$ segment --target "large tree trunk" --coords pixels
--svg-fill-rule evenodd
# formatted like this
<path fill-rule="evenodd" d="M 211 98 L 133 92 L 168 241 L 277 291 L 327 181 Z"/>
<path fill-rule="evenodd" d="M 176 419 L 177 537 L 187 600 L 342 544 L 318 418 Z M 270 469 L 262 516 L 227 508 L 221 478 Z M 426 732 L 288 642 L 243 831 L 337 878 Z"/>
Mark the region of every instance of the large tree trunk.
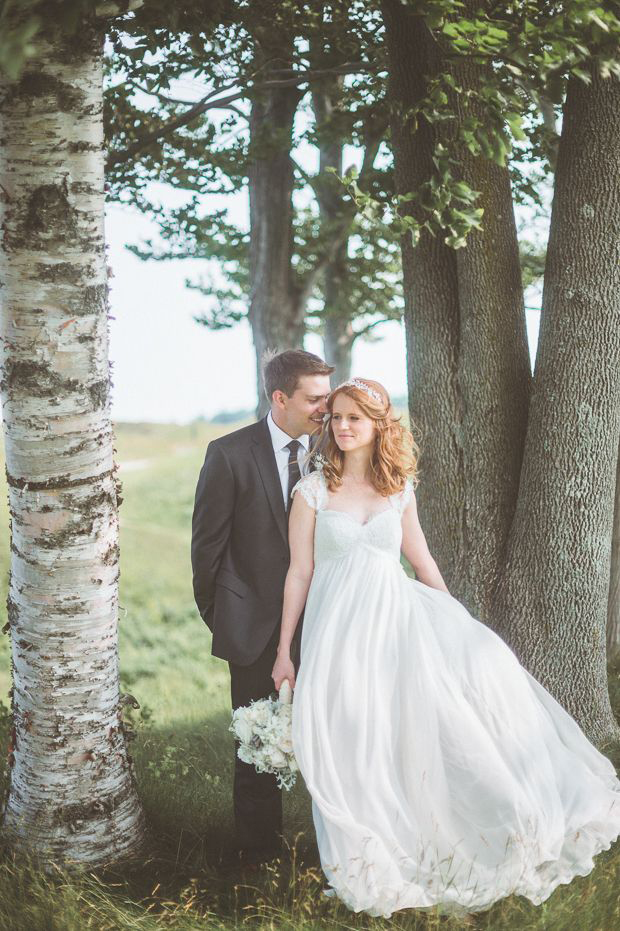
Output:
<path fill-rule="evenodd" d="M 611 555 L 610 581 L 608 599 L 607 632 L 607 660 L 616 660 L 620 654 L 620 449 L 617 460 L 615 487 L 615 500 Z"/>
<path fill-rule="evenodd" d="M 293 164 L 291 156 L 293 125 L 300 94 L 296 87 L 277 87 L 258 92 L 252 102 L 250 121 L 250 157 L 249 180 L 250 222 L 250 296 L 249 317 L 257 359 L 258 418 L 268 409 L 268 403 L 264 391 L 261 372 L 262 353 L 269 349 L 282 350 L 302 347 L 305 330 L 304 311 L 306 302 L 302 301 L 292 265 L 293 247 Z M 263 35 L 259 61 L 274 61 L 277 68 L 284 67 L 283 63 L 292 60 L 292 40 L 283 39 L 282 47 L 271 48 Z M 269 78 L 269 65 L 264 64 L 262 73 L 265 83 Z"/>
<path fill-rule="evenodd" d="M 332 382 L 335 387 L 351 377 L 352 353 L 355 336 L 351 322 L 338 314 L 329 314 L 325 317 L 323 337 L 325 360 L 336 368 L 332 376 Z M 330 293 L 337 288 L 337 279 L 333 273 L 335 269 L 331 267 L 327 270 L 325 286 L 325 299 L 327 304 Z"/>
<path fill-rule="evenodd" d="M 557 698 L 598 745 L 620 736 L 610 705 L 607 686 L 605 638 L 610 572 L 610 546 L 620 430 L 620 275 L 617 247 L 620 239 L 620 121 L 620 82 L 612 77 L 603 81 L 593 68 L 590 86 L 572 78 L 569 82 L 559 149 L 544 283 L 542 316 L 519 499 L 508 547 L 506 565 L 494 609 L 503 634 L 531 671 Z"/>
<path fill-rule="evenodd" d="M 343 306 L 344 283 L 348 272 L 347 264 L 348 236 L 342 237 L 342 225 L 347 222 L 347 207 L 343 204 L 342 185 L 338 179 L 342 175 L 343 163 L 343 144 L 341 139 L 334 137 L 334 128 L 330 125 L 335 105 L 342 92 L 342 77 L 333 76 L 316 83 L 313 89 L 312 97 L 319 147 L 319 173 L 316 183 L 316 190 L 323 236 L 328 240 L 334 236 L 334 242 L 323 270 L 323 295 L 324 299 L 323 338 L 325 359 L 336 368 L 333 374 L 333 384 L 337 385 L 350 378 L 352 349 L 355 337 L 347 306 Z M 326 68 L 330 65 L 329 57 L 322 49 L 314 66 Z M 328 169 L 336 170 L 337 177 Z"/>
<path fill-rule="evenodd" d="M 476 206 L 483 207 L 482 229 L 470 232 L 466 247 L 455 252 L 459 300 L 459 383 L 463 408 L 464 533 L 466 561 L 461 574 L 465 602 L 483 619 L 492 623 L 491 607 L 504 562 L 505 549 L 517 501 L 528 414 L 531 373 L 518 243 L 509 170 L 482 156 L 476 158 L 463 146 L 459 155 L 461 178 L 481 194 Z M 486 78 L 483 69 L 465 61 L 454 72 L 465 91 L 482 87 Z M 484 122 L 480 104 L 462 94 L 458 99 L 458 118 L 464 120 L 473 113 Z"/>
<path fill-rule="evenodd" d="M 530 372 L 516 230 L 508 169 L 462 151 L 460 161 L 463 180 L 483 194 L 478 204 L 484 208 L 483 230 L 469 233 L 466 248 L 456 252 L 424 230 L 415 249 L 408 237 L 402 242 L 411 416 L 421 432 L 422 471 L 419 495 L 421 518 L 431 548 L 453 594 L 483 620 L 491 620 L 491 607 L 517 497 L 527 413 Z M 395 106 L 392 127 L 397 192 L 402 195 L 416 190 L 433 175 L 432 155 L 440 133 L 421 116 L 416 129 L 400 116 L 400 108 L 410 108 L 427 94 L 426 79 L 444 67 L 436 44 L 421 16 L 413 15 L 394 0 L 385 0 L 383 5 L 389 57 L 391 98 Z M 456 77 L 465 88 L 477 86 L 485 76 L 464 61 Z M 465 118 L 469 104 L 461 97 L 456 119 Z"/>
<path fill-rule="evenodd" d="M 119 695 L 117 628 L 118 536 L 117 494 L 109 404 L 107 281 L 104 241 L 102 94 L 103 33 L 86 22 L 75 39 L 62 39 L 47 25 L 36 39 L 36 53 L 19 82 L 0 85 L 2 136 L 0 155 L 4 233 L 0 261 L 3 295 L 1 323 L 3 372 L 1 384 L 12 539 L 8 609 L 12 649 L 13 734 L 10 755 L 10 788 L 4 816 L 4 834 L 10 843 L 44 858 L 96 866 L 135 853 L 144 842 L 145 828 L 124 740 Z"/>
<path fill-rule="evenodd" d="M 420 462 L 422 483 L 417 493 L 420 516 L 430 547 L 451 591 L 460 594 L 459 575 L 464 561 L 462 528 L 464 501 L 464 483 L 462 453 L 462 401 L 458 385 L 458 341 L 459 313 L 455 255 L 440 238 L 433 237 L 424 228 L 415 249 L 408 235 L 402 242 L 402 256 L 410 414 L 419 434 L 422 453 Z M 383 2 L 389 65 L 389 93 L 393 111 L 391 122 L 396 191 L 401 195 L 416 190 L 431 176 L 433 168 L 431 158 L 435 141 L 434 129 L 422 119 L 415 132 L 410 121 L 401 117 L 400 112 L 417 102 L 426 93 L 424 75 L 433 73 L 439 65 L 431 50 L 420 45 L 421 21 L 412 17 L 396 2 Z"/>

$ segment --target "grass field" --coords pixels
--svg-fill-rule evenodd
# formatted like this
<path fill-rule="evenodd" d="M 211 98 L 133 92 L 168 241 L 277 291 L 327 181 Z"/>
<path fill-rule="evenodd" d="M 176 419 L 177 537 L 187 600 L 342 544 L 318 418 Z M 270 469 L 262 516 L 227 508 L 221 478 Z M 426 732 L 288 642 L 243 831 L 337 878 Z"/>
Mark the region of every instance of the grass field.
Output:
<path fill-rule="evenodd" d="M 620 926 L 620 844 L 599 856 L 594 872 L 561 888 L 540 908 L 514 896 L 468 922 L 432 914 L 400 912 L 390 921 L 352 914 L 322 893 L 323 886 L 312 832 L 309 800 L 302 784 L 285 796 L 285 821 L 290 852 L 281 863 L 262 869 L 248 886 L 241 877 L 218 870 L 219 857 L 229 849 L 232 831 L 231 794 L 233 747 L 229 732 L 229 683 L 226 663 L 210 656 L 209 634 L 194 608 L 191 585 L 190 526 L 195 485 L 208 440 L 228 428 L 207 425 L 176 426 L 121 424 L 116 429 L 124 501 L 121 508 L 121 612 L 120 625 L 122 690 L 135 696 L 142 707 L 133 715 L 137 736 L 132 745 L 139 789 L 151 825 L 153 841 L 148 859 L 115 873 L 71 877 L 60 872 L 46 875 L 7 854 L 0 861 L 0 929 L 76 931 L 83 929 L 228 929 L 246 927 L 265 929 L 482 928 L 498 931 L 575 931 L 609 931 Z M 0 581 L 6 590 L 8 559 L 8 519 L 5 493 L 0 499 Z M 0 639 L 0 701 L 4 700 L 9 686 L 8 637 Z M 619 670 L 611 670 L 615 707 L 620 711 Z"/>

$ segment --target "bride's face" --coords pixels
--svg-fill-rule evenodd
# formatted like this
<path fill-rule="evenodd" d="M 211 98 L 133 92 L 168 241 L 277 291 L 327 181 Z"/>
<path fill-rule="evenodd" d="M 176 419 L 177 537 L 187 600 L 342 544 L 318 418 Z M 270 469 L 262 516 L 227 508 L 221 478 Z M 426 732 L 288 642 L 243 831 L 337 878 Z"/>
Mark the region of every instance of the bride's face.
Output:
<path fill-rule="evenodd" d="M 351 451 L 366 447 L 371 451 L 373 446 L 376 427 L 373 420 L 364 413 L 355 401 L 342 392 L 334 400 L 331 419 L 331 426 L 336 444 L 344 452 Z"/>

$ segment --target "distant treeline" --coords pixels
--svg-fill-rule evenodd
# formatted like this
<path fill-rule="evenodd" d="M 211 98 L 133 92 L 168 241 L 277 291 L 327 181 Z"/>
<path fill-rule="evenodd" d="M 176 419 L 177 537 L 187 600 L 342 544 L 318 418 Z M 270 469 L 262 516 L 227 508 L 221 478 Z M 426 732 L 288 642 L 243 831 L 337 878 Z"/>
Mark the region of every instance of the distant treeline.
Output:
<path fill-rule="evenodd" d="M 221 411 L 210 418 L 200 417 L 196 418 L 196 420 L 219 424 L 236 423 L 253 418 L 255 415 L 255 410 L 246 409 L 244 410 Z M 406 395 L 392 398 L 393 406 L 397 409 L 406 409 L 408 403 Z"/>

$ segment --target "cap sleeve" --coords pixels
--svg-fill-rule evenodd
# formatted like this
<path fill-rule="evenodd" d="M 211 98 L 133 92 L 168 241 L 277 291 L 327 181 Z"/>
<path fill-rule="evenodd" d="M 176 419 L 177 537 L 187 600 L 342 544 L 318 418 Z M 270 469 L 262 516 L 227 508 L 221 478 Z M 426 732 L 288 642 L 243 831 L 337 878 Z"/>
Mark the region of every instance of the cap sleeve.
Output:
<path fill-rule="evenodd" d="M 394 505 L 401 516 L 410 502 L 414 492 L 414 487 L 411 480 L 407 479 L 404 489 L 400 492 L 396 493 L 392 498 Z"/>
<path fill-rule="evenodd" d="M 299 491 L 307 504 L 316 511 L 322 509 L 325 505 L 327 495 L 326 494 L 325 483 L 321 472 L 315 471 L 301 478 L 294 486 L 291 492 L 292 495 Z"/>

